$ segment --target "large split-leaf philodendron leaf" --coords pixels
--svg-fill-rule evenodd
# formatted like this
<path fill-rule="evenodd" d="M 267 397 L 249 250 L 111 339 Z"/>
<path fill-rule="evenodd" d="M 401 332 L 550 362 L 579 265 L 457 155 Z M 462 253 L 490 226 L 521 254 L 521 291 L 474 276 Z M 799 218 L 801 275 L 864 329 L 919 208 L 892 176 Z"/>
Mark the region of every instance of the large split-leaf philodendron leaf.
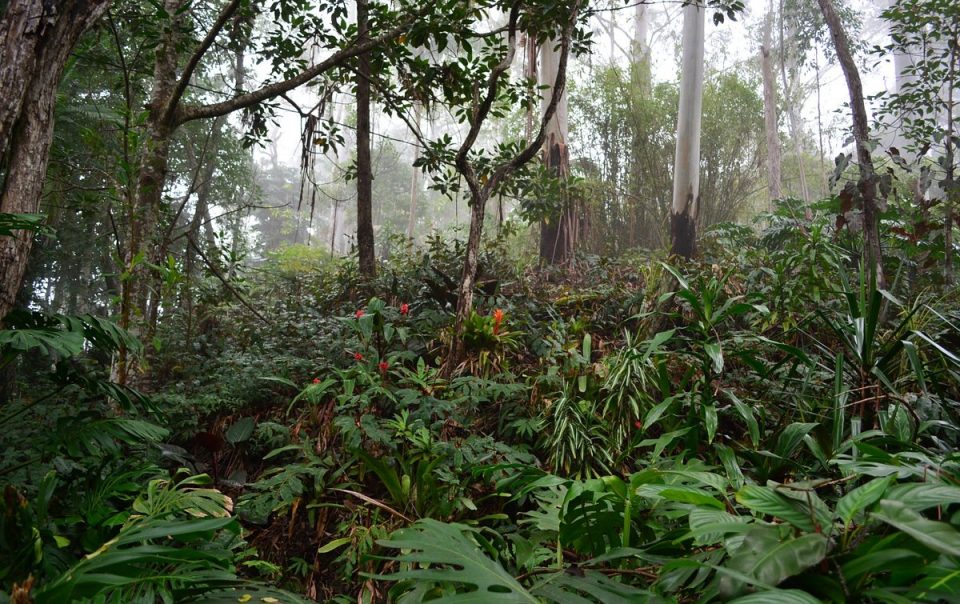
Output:
<path fill-rule="evenodd" d="M 425 518 L 408 528 L 397 531 L 388 539 L 378 541 L 380 545 L 404 552 L 390 558 L 402 563 L 400 571 L 375 578 L 417 583 L 413 589 L 403 594 L 403 602 L 423 601 L 429 593 L 431 604 L 500 604 L 553 602 L 557 604 L 579 604 L 592 601 L 613 604 L 626 604 L 636 602 L 661 602 L 653 594 L 606 577 L 601 572 L 579 568 L 576 573 L 561 569 L 542 569 L 529 588 L 524 586 L 496 561 L 488 557 L 470 536 L 476 530 L 457 523 L 448 524 Z M 449 589 L 440 598 L 428 584 L 439 584 Z M 457 593 L 448 592 L 452 585 Z"/>
<path fill-rule="evenodd" d="M 509 573 L 499 564 L 485 555 L 478 546 L 464 534 L 474 531 L 469 527 L 455 523 L 448 524 L 430 519 L 423 519 L 408 528 L 397 531 L 388 539 L 378 541 L 380 545 L 405 552 L 393 558 L 398 561 L 416 565 L 379 578 L 391 580 L 408 580 L 458 584 L 471 590 L 431 601 L 441 603 L 492 602 L 537 604 L 539 600 L 531 594 Z"/>

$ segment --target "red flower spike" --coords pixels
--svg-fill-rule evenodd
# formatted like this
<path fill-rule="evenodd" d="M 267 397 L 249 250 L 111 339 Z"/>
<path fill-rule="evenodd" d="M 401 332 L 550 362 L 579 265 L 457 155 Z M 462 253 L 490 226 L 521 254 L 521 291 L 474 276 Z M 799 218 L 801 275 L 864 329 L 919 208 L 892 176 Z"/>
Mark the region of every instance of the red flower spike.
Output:
<path fill-rule="evenodd" d="M 641 421 L 640 420 L 636 420 L 634 426 L 635 424 L 635 428 L 639 430 L 642 429 L 643 426 Z"/>
<path fill-rule="evenodd" d="M 498 335 L 500 327 L 505 315 L 503 311 L 499 308 L 494 310 L 493 317 L 494 321 L 493 332 L 494 335 Z"/>
<path fill-rule="evenodd" d="M 406 303 L 404 303 L 400 305 L 399 310 L 401 315 L 405 316 L 409 314 L 409 305 Z"/>
<path fill-rule="evenodd" d="M 314 384 L 318 384 L 321 382 L 320 378 L 317 377 L 313 379 L 312 383 Z"/>
<path fill-rule="evenodd" d="M 386 373 L 389 367 L 388 363 L 386 361 L 383 361 L 379 362 L 378 367 L 382 375 L 386 375 Z"/>
<path fill-rule="evenodd" d="M 359 362 L 364 360 L 364 358 L 362 354 L 358 352 L 354 353 L 354 359 Z"/>
<path fill-rule="evenodd" d="M 364 312 L 362 309 L 358 309 L 355 313 L 356 320 L 357 319 L 359 319 L 364 316 L 365 313 Z"/>

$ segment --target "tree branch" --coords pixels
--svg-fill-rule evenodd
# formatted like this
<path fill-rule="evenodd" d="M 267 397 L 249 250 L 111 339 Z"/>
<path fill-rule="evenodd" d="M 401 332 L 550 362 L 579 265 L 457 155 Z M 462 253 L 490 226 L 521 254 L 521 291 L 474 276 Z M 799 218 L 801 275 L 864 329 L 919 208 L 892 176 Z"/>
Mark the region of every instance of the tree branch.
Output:
<path fill-rule="evenodd" d="M 475 108 L 470 120 L 470 128 L 456 155 L 455 164 L 459 172 L 463 174 L 471 191 L 472 197 L 476 200 L 480 199 L 481 187 L 473 167 L 467 159 L 468 154 L 479 135 L 480 130 L 489 112 L 496 97 L 497 87 L 502 74 L 508 70 L 515 57 L 517 25 L 521 3 L 517 1 L 511 6 L 507 29 L 508 33 L 507 52 L 503 59 L 491 72 L 488 78 L 486 94 L 482 102 Z"/>
<path fill-rule="evenodd" d="M 231 0 L 221 11 L 204 39 L 191 56 L 186 65 L 181 76 L 176 85 L 164 109 L 163 121 L 169 123 L 173 118 L 180 101 L 194 73 L 200 62 L 228 21 L 240 6 L 242 0 Z"/>
<path fill-rule="evenodd" d="M 181 108 L 175 116 L 174 125 L 178 126 L 190 121 L 224 115 L 255 105 L 263 101 L 276 97 L 310 81 L 329 70 L 340 66 L 350 59 L 367 52 L 399 36 L 430 8 L 425 8 L 402 19 L 399 24 L 381 35 L 347 47 L 335 53 L 325 60 L 289 79 L 264 86 L 252 92 L 240 95 L 223 102 L 199 106 Z"/>
<path fill-rule="evenodd" d="M 551 99 L 542 117 L 539 130 L 535 139 L 524 149 L 510 161 L 499 166 L 494 172 L 484 186 L 484 194 L 489 196 L 502 180 L 531 159 L 540 149 L 543 145 L 548 124 L 553 118 L 565 88 L 567 66 L 572 35 L 577 18 L 581 2 L 577 0 L 572 9 L 570 19 L 562 33 L 560 59 L 558 64 L 557 75 L 552 90 Z"/>

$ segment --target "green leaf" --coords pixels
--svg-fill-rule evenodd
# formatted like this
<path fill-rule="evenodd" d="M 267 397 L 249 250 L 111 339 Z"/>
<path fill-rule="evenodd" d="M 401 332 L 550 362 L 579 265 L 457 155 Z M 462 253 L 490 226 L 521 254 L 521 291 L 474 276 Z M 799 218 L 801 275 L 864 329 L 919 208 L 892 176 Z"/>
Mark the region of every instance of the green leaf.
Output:
<path fill-rule="evenodd" d="M 789 424 L 779 436 L 776 446 L 773 451 L 774 454 L 784 459 L 790 459 L 792 455 L 801 442 L 803 442 L 803 437 L 816 427 L 818 423 L 798 423 Z"/>
<path fill-rule="evenodd" d="M 15 230 L 26 230 L 39 233 L 46 231 L 53 232 L 49 229 L 45 229 L 43 223 L 46 218 L 45 214 L 27 213 L 0 213 L 0 236 L 13 236 Z"/>
<path fill-rule="evenodd" d="M 841 571 L 846 580 L 852 581 L 863 575 L 874 571 L 885 572 L 894 567 L 897 562 L 912 558 L 921 558 L 920 554 L 912 550 L 886 547 L 854 558 L 843 565 Z"/>
<path fill-rule="evenodd" d="M 714 343 L 705 343 L 704 348 L 708 356 L 713 363 L 714 372 L 718 374 L 722 372 L 724 365 L 724 361 L 722 349 L 720 343 Z"/>
<path fill-rule="evenodd" d="M 891 476 L 874 479 L 854 489 L 842 497 L 838 502 L 836 508 L 837 517 L 841 519 L 845 526 L 849 526 L 855 516 L 880 499 L 886 490 L 895 479 Z"/>
<path fill-rule="evenodd" d="M 737 516 L 721 510 L 698 507 L 691 510 L 688 519 L 691 534 L 698 545 L 709 545 L 721 541 L 726 534 L 746 532 L 750 527 L 750 517 Z"/>
<path fill-rule="evenodd" d="M 337 539 L 333 540 L 319 547 L 317 551 L 318 554 L 323 554 L 328 553 L 344 545 L 351 543 L 352 539 L 351 537 L 344 537 Z"/>
<path fill-rule="evenodd" d="M 755 449 L 758 445 L 760 436 L 759 431 L 759 426 L 752 409 L 745 404 L 732 392 L 728 390 L 724 390 L 724 392 L 732 402 L 738 413 L 743 419 L 747 427 L 751 442 Z"/>
<path fill-rule="evenodd" d="M 643 427 L 648 428 L 656 423 L 659 419 L 672 405 L 677 400 L 673 397 L 670 397 L 651 408 L 643 420 Z"/>
<path fill-rule="evenodd" d="M 960 556 L 960 534 L 953 527 L 948 524 L 927 519 L 918 513 L 912 510 L 905 503 L 885 499 L 879 502 L 879 511 L 873 513 L 873 517 L 886 523 L 902 531 L 929 548 L 937 552 L 954 556 Z"/>
<path fill-rule="evenodd" d="M 378 540 L 378 545 L 407 552 L 389 558 L 405 564 L 398 571 L 387 575 L 379 575 L 374 578 L 393 581 L 408 580 L 420 582 L 425 581 L 457 584 L 474 588 L 471 592 L 445 596 L 431 601 L 436 603 L 481 602 L 494 600 L 498 602 L 539 604 L 539 600 L 528 591 L 499 564 L 485 556 L 478 546 L 464 535 L 475 534 L 475 530 L 461 524 L 447 524 L 431 519 L 423 519 L 408 528 L 397 531 L 388 539 Z"/>
<path fill-rule="evenodd" d="M 809 512 L 801 507 L 798 502 L 793 501 L 771 488 L 757 485 L 746 485 L 736 493 L 736 500 L 740 503 L 753 511 L 771 515 L 786 521 L 803 530 L 812 532 L 815 528 Z"/>
<path fill-rule="evenodd" d="M 708 443 L 712 443 L 716 434 L 718 426 L 718 417 L 715 405 L 710 404 L 704 406 L 705 427 L 707 431 Z"/>
<path fill-rule="evenodd" d="M 820 604 L 820 600 L 809 594 L 803 591 L 794 589 L 786 590 L 775 589 L 773 590 L 767 590 L 738 598 L 729 602 L 729 604 Z"/>
<path fill-rule="evenodd" d="M 704 505 L 718 509 L 724 509 L 724 504 L 715 498 L 705 490 L 694 487 L 681 485 L 643 485 L 637 489 L 636 494 L 642 497 L 662 498 L 666 500 L 697 505 Z"/>
<path fill-rule="evenodd" d="M 810 533 L 797 538 L 777 542 L 774 531 L 749 531 L 742 545 L 731 558 L 728 566 L 755 578 L 760 584 L 777 585 L 788 578 L 799 574 L 824 559 L 828 551 L 829 541 L 827 537 L 819 533 Z"/>
<path fill-rule="evenodd" d="M 255 425 L 254 417 L 244 417 L 233 423 L 227 430 L 225 434 L 225 438 L 230 444 L 235 445 L 247 440 L 252 436 Z"/>
<path fill-rule="evenodd" d="M 934 507 L 960 503 L 960 487 L 943 484 L 925 483 L 905 483 L 895 485 L 888 490 L 884 498 L 902 503 L 912 510 L 919 512 Z"/>

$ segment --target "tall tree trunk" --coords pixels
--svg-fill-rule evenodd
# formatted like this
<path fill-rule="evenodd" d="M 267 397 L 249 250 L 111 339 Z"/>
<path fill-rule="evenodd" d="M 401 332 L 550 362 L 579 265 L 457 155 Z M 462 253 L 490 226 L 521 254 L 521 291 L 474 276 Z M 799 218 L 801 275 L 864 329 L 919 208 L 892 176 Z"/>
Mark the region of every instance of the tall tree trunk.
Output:
<path fill-rule="evenodd" d="M 643 2 L 638 2 L 635 7 L 635 21 L 634 36 L 631 47 L 632 53 L 632 66 L 631 77 L 635 86 L 638 86 L 644 95 L 649 94 L 651 86 L 651 65 L 650 48 L 648 39 L 649 33 L 649 7 Z"/>
<path fill-rule="evenodd" d="M 367 278 L 374 278 L 376 274 L 376 264 L 372 210 L 372 173 L 370 139 L 370 68 L 369 55 L 365 53 L 358 57 L 357 100 L 357 239 L 360 273 Z M 357 0 L 357 13 L 358 39 L 362 43 L 368 35 L 368 0 Z"/>
<path fill-rule="evenodd" d="M 10 0 L 0 20 L 0 179 L 0 213 L 36 213 L 39 209 L 52 139 L 57 87 L 67 60 L 82 34 L 102 16 L 109 4 L 109 0 L 79 0 L 71 2 L 42 2 L 38 0 Z M 26 268 L 33 237 L 32 233 L 21 231 L 14 236 L 0 238 L 0 321 L 13 308 Z"/>
<path fill-rule="evenodd" d="M 138 172 L 131 203 L 127 210 L 127 230 L 123 262 L 127 278 L 122 280 L 119 326 L 141 336 L 149 313 L 147 305 L 149 281 L 145 260 L 155 261 L 154 236 L 159 218 L 167 172 L 170 143 L 175 130 L 167 110 L 177 84 L 178 43 L 182 20 L 179 13 L 183 0 L 165 0 L 164 7 L 167 16 L 156 51 L 152 88 L 145 128 L 145 138 L 139 157 Z M 117 383 L 124 384 L 128 381 L 130 366 L 127 351 L 121 347 L 112 376 Z"/>
<path fill-rule="evenodd" d="M 562 199 L 559 212 L 541 221 L 540 245 L 539 252 L 541 261 L 551 265 L 556 264 L 563 264 L 571 260 L 578 238 L 578 218 L 576 210 L 568 199 Z M 554 176 L 563 179 L 569 174 L 569 156 L 567 148 L 568 126 L 567 95 L 564 91 L 557 104 L 555 112 L 547 124 L 544 152 L 544 163 Z M 550 91 L 556 79 L 560 58 L 560 51 L 555 46 L 555 40 L 547 40 L 540 49 L 539 85 Z M 542 100 L 542 114 L 545 112 L 551 101 L 551 95 L 545 91 Z"/>
<path fill-rule="evenodd" d="M 955 279 L 954 268 L 953 232 L 954 228 L 954 211 L 958 198 L 958 193 L 956 179 L 956 162 L 955 158 L 956 148 L 954 141 L 956 136 L 955 127 L 955 105 L 954 97 L 956 84 L 958 61 L 958 50 L 956 42 L 959 37 L 955 32 L 952 37 L 953 43 L 949 44 L 949 63 L 945 102 L 946 116 L 946 136 L 944 136 L 945 147 L 946 179 L 948 186 L 945 203 L 944 240 L 944 279 L 946 284 L 952 285 Z"/>
<path fill-rule="evenodd" d="M 862 202 L 865 264 L 869 273 L 879 289 L 885 286 L 882 252 L 879 234 L 879 221 L 877 199 L 877 181 L 870 152 L 869 129 L 860 76 L 849 48 L 849 43 L 833 4 L 832 0 L 818 0 L 819 4 L 836 50 L 837 57 L 845 77 L 849 93 L 854 135 L 860 172 L 859 189 Z"/>
<path fill-rule="evenodd" d="M 704 62 L 705 9 L 695 2 L 685 6 L 682 40 L 682 58 L 673 190 L 671 217 L 672 253 L 688 258 L 696 255 L 696 225 L 699 208 L 699 180 L 700 142 Z"/>
<path fill-rule="evenodd" d="M 810 200 L 808 184 L 806 178 L 805 163 L 802 146 L 802 125 L 794 97 L 794 92 L 787 75 L 789 62 L 791 66 L 790 72 L 795 73 L 796 59 L 792 53 L 788 53 L 785 38 L 792 40 L 796 31 L 791 31 L 785 35 L 784 28 L 784 0 L 780 0 L 779 32 L 780 36 L 779 42 L 780 50 L 780 67 L 783 90 L 783 97 L 787 115 L 790 132 L 795 154 L 797 159 L 801 200 L 806 203 Z"/>
<path fill-rule="evenodd" d="M 761 67 L 763 86 L 764 119 L 766 136 L 768 196 L 770 200 L 777 200 L 782 198 L 781 177 L 781 155 L 779 139 L 775 81 L 771 59 L 771 47 L 773 16 L 772 2 L 764 21 L 763 40 L 761 48 Z"/>
<path fill-rule="evenodd" d="M 538 77 L 538 67 L 537 63 L 538 55 L 538 48 L 535 37 L 530 35 L 525 35 L 523 47 L 524 51 L 524 76 L 531 82 L 530 87 L 531 92 L 536 84 Z M 530 142 L 534 135 L 534 108 L 532 104 L 526 109 L 525 136 L 525 141 Z"/>

